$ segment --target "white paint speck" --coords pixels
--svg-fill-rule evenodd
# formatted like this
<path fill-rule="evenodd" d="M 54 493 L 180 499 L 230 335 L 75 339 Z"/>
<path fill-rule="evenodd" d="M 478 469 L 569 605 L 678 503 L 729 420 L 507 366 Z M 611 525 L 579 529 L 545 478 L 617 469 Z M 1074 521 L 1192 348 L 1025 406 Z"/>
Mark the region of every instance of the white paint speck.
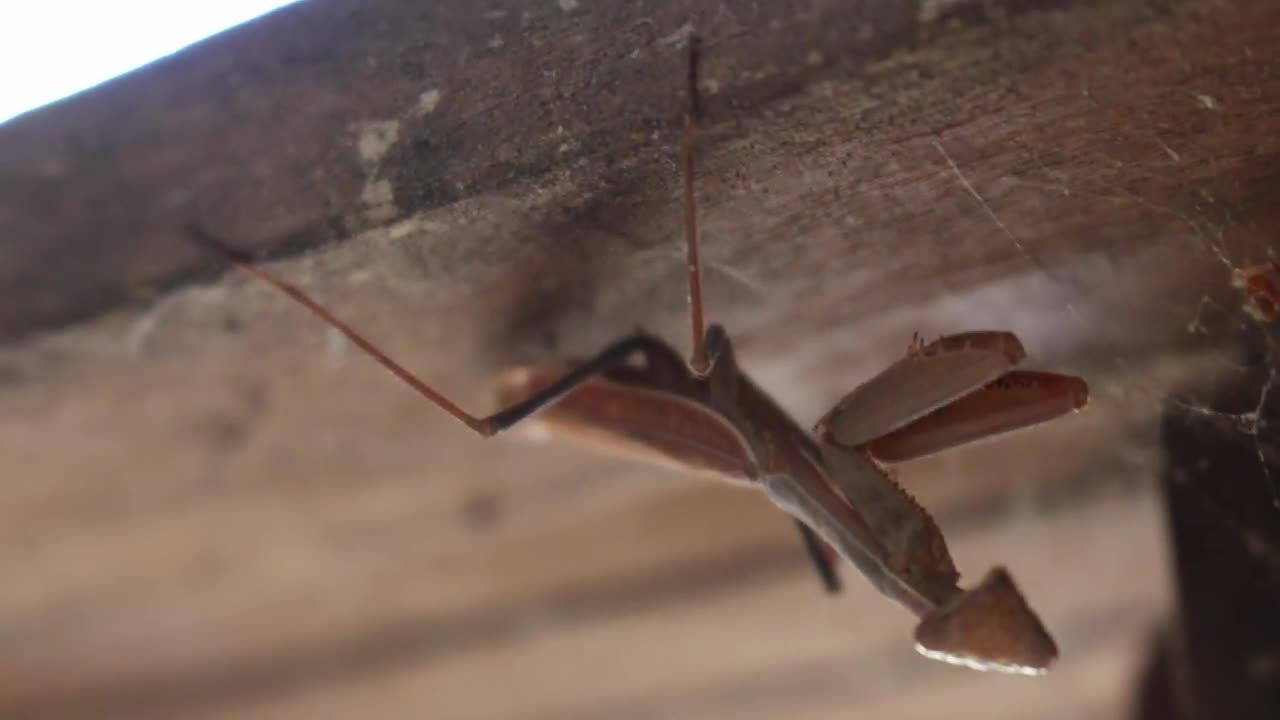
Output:
<path fill-rule="evenodd" d="M 488 41 L 487 46 L 490 49 L 496 49 L 501 48 L 504 44 L 502 37 L 498 35 L 496 35 Z"/>
<path fill-rule="evenodd" d="M 1197 102 L 1203 109 L 1210 110 L 1216 110 L 1219 108 L 1219 104 L 1215 98 L 1209 95 L 1201 93 L 1196 93 L 1194 96 Z"/>
<path fill-rule="evenodd" d="M 684 42 L 693 34 L 694 29 L 691 23 L 687 22 L 678 28 L 673 32 L 656 41 L 658 45 L 676 45 Z"/>
<path fill-rule="evenodd" d="M 391 182 L 385 179 L 371 180 L 364 186 L 361 199 L 367 205 L 374 206 L 389 203 L 394 200 L 394 191 Z"/>
<path fill-rule="evenodd" d="M 1163 141 L 1156 137 L 1156 142 L 1174 162 L 1181 162 L 1181 156 Z"/>
<path fill-rule="evenodd" d="M 434 112 L 442 96 L 441 92 L 437 89 L 431 89 L 422 93 L 419 98 L 416 110 L 419 115 L 425 115 Z"/>
<path fill-rule="evenodd" d="M 447 227 L 441 223 L 415 216 L 403 220 L 392 225 L 388 229 L 388 236 L 393 239 L 398 239 L 426 234 L 443 232 Z"/>
<path fill-rule="evenodd" d="M 558 0 L 559 7 L 562 11 L 567 13 L 578 9 L 579 3 L 575 0 Z"/>
<path fill-rule="evenodd" d="M 398 138 L 400 130 L 400 123 L 397 119 L 387 121 L 373 121 L 361 123 L 358 128 L 357 147 L 361 159 L 365 164 L 373 166 L 379 163 Z"/>

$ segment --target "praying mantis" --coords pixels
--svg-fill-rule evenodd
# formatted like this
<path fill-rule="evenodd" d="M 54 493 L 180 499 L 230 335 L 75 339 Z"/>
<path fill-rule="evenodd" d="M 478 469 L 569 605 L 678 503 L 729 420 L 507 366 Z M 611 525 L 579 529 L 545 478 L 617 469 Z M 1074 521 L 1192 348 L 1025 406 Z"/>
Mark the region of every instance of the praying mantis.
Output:
<path fill-rule="evenodd" d="M 557 435 L 589 441 L 610 450 L 708 475 L 760 491 L 797 524 L 810 556 L 830 590 L 839 589 L 836 556 L 853 565 L 878 591 L 917 616 L 915 648 L 927 657 L 980 670 L 1032 675 L 1044 674 L 1059 655 L 1056 644 L 1003 566 L 996 566 L 967 591 L 958 585 L 959 575 L 936 522 L 894 479 L 887 466 L 1045 422 L 1087 406 L 1087 383 L 1075 376 L 1015 369 L 1027 356 L 1018 338 L 1010 332 L 978 331 L 945 336 L 927 344 L 914 337 L 905 356 L 846 395 L 807 433 L 739 368 L 728 332 L 719 324 L 704 325 L 694 176 L 700 42 L 692 35 L 688 47 L 687 103 L 683 140 L 683 200 L 692 351 L 687 362 L 670 344 L 641 330 L 623 337 L 583 361 L 520 365 L 500 373 L 495 390 L 502 409 L 484 417 L 471 414 L 398 363 L 307 294 L 199 227 L 187 227 L 191 239 L 298 302 L 439 408 L 484 438 L 495 436 L 528 420 Z"/>

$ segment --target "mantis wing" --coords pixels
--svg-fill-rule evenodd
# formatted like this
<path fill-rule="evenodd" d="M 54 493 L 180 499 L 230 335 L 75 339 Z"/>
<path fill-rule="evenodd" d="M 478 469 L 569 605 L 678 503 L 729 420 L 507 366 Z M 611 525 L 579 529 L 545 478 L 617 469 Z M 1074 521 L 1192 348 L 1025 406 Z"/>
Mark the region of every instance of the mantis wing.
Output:
<path fill-rule="evenodd" d="M 650 366 L 644 370 L 618 368 L 607 376 L 586 381 L 559 402 L 523 424 L 524 431 L 548 433 L 604 451 L 661 466 L 704 474 L 735 484 L 751 482 L 755 461 L 739 433 L 721 418 L 685 396 L 698 392 L 682 378 L 677 358 L 649 357 Z M 501 405 L 509 406 L 545 388 L 566 372 L 567 365 L 523 365 L 508 369 L 497 378 L 497 395 Z M 836 566 L 838 555 L 799 519 L 794 520 L 807 553 L 826 591 L 835 594 L 842 589 Z M 657 381 L 674 392 L 662 392 L 644 388 L 644 380 Z"/>
<path fill-rule="evenodd" d="M 615 382 L 607 376 L 589 380 L 578 386 L 558 403 L 525 422 L 525 432 L 550 434 L 606 453 L 676 469 L 706 474 L 736 484 L 749 484 L 755 461 L 745 441 L 733 426 L 695 401 L 678 393 Z M 497 386 L 499 402 L 508 404 L 533 394 L 563 375 L 564 367 L 557 365 L 525 365 L 508 369 L 499 376 Z M 611 376 L 647 373 L 623 368 Z"/>

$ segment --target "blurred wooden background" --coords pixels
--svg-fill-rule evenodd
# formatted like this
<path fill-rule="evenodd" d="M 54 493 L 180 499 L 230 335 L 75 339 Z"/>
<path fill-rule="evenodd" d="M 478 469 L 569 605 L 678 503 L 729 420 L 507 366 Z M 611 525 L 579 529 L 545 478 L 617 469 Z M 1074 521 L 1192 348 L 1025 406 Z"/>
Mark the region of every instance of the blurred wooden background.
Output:
<path fill-rule="evenodd" d="M 1159 423 L 1170 404 L 1231 424 L 1272 401 L 1267 384 L 1236 409 L 1184 392 L 1277 363 L 1273 327 L 1251 317 L 1231 273 L 1277 252 L 1280 6 L 1268 0 L 852 3 L 653 2 L 637 4 L 308 0 L 82 95 L 0 126 L 0 714 L 5 717 L 876 718 L 1130 718 L 1150 642 L 1173 612 L 1168 535 L 1156 479 L 1166 467 Z M 823 596 L 787 521 L 756 495 L 519 435 L 485 442 L 454 425 L 284 299 L 231 273 L 184 243 L 177 227 L 194 219 L 256 251 L 470 408 L 492 408 L 489 379 L 507 363 L 587 352 L 639 323 L 685 345 L 676 153 L 683 38 L 694 25 L 706 39 L 708 110 L 700 179 L 710 315 L 730 327 L 745 368 L 806 426 L 846 391 L 900 354 L 913 333 L 1009 328 L 1025 339 L 1030 366 L 1084 374 L 1094 391 L 1089 411 L 1043 428 L 903 467 L 902 480 L 938 518 L 966 580 L 1005 563 L 1058 639 L 1063 660 L 1045 679 L 990 677 L 924 660 L 911 650 L 911 619 L 849 574 L 844 596 Z M 1263 465 L 1275 459 L 1274 431 L 1236 423 Z M 1258 332 L 1271 332 L 1259 355 L 1240 350 Z M 1260 558 L 1280 557 L 1263 534 Z"/>

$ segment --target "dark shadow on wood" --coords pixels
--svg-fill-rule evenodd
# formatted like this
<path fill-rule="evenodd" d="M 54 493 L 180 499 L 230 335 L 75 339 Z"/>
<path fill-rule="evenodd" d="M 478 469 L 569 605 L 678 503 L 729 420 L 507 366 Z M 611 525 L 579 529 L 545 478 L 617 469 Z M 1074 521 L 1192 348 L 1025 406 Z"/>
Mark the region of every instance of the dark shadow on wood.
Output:
<path fill-rule="evenodd" d="M 1167 465 L 1162 479 L 1179 604 L 1177 618 L 1154 646 L 1135 718 L 1189 720 L 1228 718 L 1243 720 L 1280 717 L 1280 507 L 1276 506 L 1276 483 L 1280 481 L 1280 450 L 1275 429 L 1280 426 L 1280 333 L 1275 324 L 1253 326 L 1239 373 L 1200 395 L 1175 398 L 1168 404 L 1163 431 Z"/>

